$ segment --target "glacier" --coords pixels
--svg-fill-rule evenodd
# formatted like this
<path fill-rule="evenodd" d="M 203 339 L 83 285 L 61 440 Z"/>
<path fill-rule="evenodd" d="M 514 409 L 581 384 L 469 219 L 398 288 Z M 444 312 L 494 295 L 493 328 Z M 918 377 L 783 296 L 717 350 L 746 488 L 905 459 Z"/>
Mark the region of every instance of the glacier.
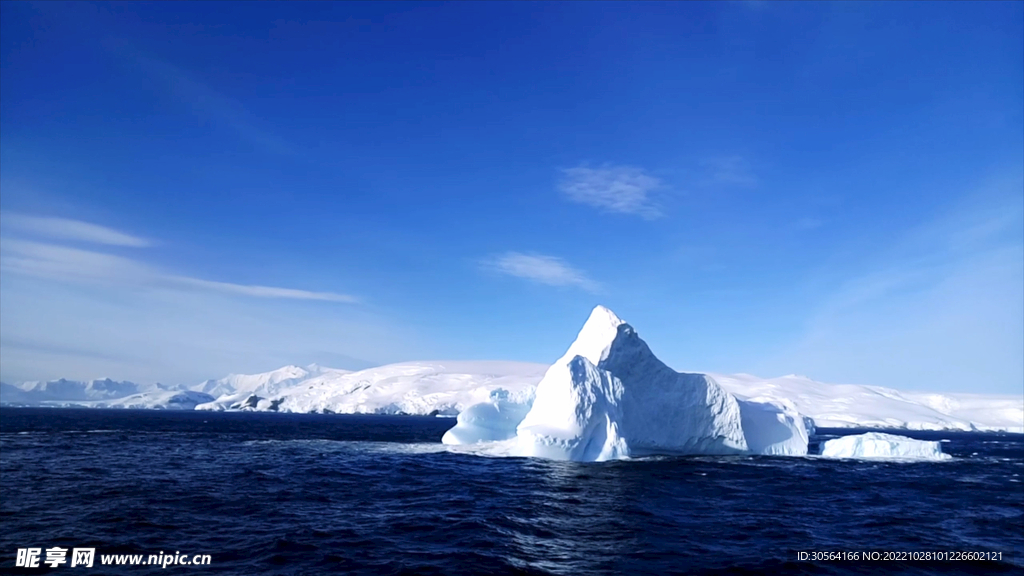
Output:
<path fill-rule="evenodd" d="M 824 442 L 821 448 L 821 456 L 829 458 L 900 459 L 929 460 L 946 460 L 952 457 L 942 452 L 940 442 L 919 440 L 897 435 L 875 432 L 864 433 L 864 434 L 844 436 Z"/>

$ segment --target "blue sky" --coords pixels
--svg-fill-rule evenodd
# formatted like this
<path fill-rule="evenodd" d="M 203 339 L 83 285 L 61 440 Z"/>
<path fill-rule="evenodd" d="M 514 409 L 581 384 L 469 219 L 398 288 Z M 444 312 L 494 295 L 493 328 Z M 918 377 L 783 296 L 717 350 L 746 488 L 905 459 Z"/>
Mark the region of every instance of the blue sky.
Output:
<path fill-rule="evenodd" d="M 1020 393 L 1024 380 L 1024 3 L 968 3 L 191 3 L 4 3 L 0 25 L 0 374 L 4 381 L 63 377 L 182 382 L 312 362 L 352 368 L 412 359 L 498 359 L 550 362 L 562 354 L 594 305 L 605 304 L 635 326 L 661 358 L 679 370 L 807 375 L 815 379 L 917 390 Z"/>

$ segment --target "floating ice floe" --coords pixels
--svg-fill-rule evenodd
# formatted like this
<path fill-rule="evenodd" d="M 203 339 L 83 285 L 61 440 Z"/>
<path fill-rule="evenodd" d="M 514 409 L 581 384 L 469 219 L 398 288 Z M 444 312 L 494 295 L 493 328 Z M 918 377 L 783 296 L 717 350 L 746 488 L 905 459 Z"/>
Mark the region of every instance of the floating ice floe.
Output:
<path fill-rule="evenodd" d="M 950 455 L 943 453 L 941 449 L 941 442 L 919 440 L 892 434 L 873 432 L 863 434 L 846 436 L 826 441 L 821 447 L 821 456 L 830 458 L 903 459 L 930 460 L 942 460 L 951 459 Z"/>

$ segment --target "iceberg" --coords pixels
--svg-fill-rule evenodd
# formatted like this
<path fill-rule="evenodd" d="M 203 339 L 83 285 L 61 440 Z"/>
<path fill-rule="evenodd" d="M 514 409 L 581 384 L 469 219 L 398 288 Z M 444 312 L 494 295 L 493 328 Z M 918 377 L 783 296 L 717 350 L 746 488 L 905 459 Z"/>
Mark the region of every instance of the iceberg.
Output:
<path fill-rule="evenodd" d="M 561 460 L 599 461 L 655 454 L 735 454 L 806 455 L 807 435 L 804 418 L 785 402 L 761 402 L 756 399 L 739 400 L 705 374 L 678 373 L 660 361 L 632 327 L 605 307 L 597 306 L 566 353 L 547 370 L 536 388 L 534 400 L 514 430 L 510 425 L 524 405 L 509 406 L 494 401 L 469 407 L 442 439 L 447 445 L 516 439 L 511 454 Z"/>
<path fill-rule="evenodd" d="M 605 370 L 601 370 L 583 356 L 576 356 L 566 365 L 568 377 L 562 373 L 561 366 L 556 364 L 538 387 L 538 393 L 547 392 L 547 396 L 539 396 L 533 407 L 516 429 L 517 443 L 512 454 L 563 460 L 588 461 L 601 461 L 629 457 L 630 447 L 620 433 L 623 417 L 624 386 L 621 380 Z"/>
<path fill-rule="evenodd" d="M 499 389 L 491 392 L 491 400 L 470 406 L 458 414 L 455 426 L 443 435 L 442 442 L 448 445 L 460 445 L 509 440 L 516 437 L 516 429 L 532 406 L 532 395 L 525 399 L 519 401 L 506 390 Z"/>
<path fill-rule="evenodd" d="M 677 373 L 657 359 L 633 328 L 608 309 L 598 305 L 594 310 L 567 352 L 551 366 L 538 386 L 533 406 L 518 427 L 516 454 L 566 460 L 601 460 L 656 453 L 705 454 L 732 454 L 748 452 L 743 434 L 739 406 L 734 398 L 705 375 Z"/>
<path fill-rule="evenodd" d="M 827 441 L 821 447 L 821 456 L 831 458 L 868 458 L 901 459 L 945 460 L 952 457 L 942 452 L 940 441 L 925 441 L 886 433 L 870 432 L 865 434 L 845 436 Z"/>

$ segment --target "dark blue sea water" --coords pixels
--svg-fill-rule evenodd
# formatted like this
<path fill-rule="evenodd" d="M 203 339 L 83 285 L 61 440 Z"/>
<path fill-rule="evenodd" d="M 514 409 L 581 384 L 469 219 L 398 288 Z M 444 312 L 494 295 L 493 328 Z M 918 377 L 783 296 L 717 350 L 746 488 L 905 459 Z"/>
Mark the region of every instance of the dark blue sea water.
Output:
<path fill-rule="evenodd" d="M 3 408 L 0 415 L 0 569 L 9 573 L 132 574 L 478 574 L 915 573 L 1021 573 L 1024 537 L 1024 436 L 962 433 L 910 433 L 918 438 L 951 440 L 943 446 L 955 459 L 937 463 L 886 463 L 774 457 L 675 457 L 601 463 L 566 463 L 514 458 L 491 458 L 447 452 L 438 442 L 453 420 L 407 417 Z M 1002 552 L 997 562 L 799 561 L 799 552 L 934 551 Z M 96 547 L 95 567 L 14 568 L 17 548 Z M 211 554 L 209 566 L 99 566 L 101 554 L 159 554 Z"/>

